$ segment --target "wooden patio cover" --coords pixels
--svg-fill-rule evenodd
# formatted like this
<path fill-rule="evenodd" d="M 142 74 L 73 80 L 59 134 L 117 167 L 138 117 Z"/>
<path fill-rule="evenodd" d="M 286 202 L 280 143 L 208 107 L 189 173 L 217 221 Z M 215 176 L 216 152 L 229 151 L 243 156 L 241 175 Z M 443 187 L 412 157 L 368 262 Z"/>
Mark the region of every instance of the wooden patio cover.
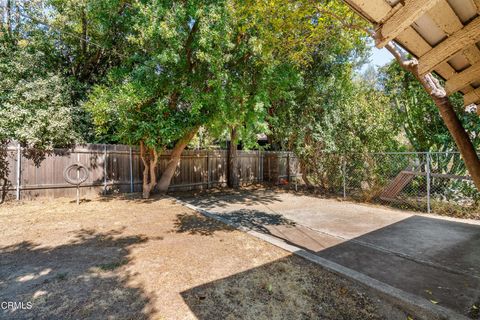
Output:
<path fill-rule="evenodd" d="M 421 75 L 433 71 L 446 80 L 445 88 L 449 96 L 458 91 L 463 92 L 465 107 L 474 104 L 480 105 L 480 0 L 344 0 L 347 4 L 363 17 L 373 24 L 377 35 L 376 46 L 380 49 L 392 40 L 416 57 L 419 62 L 418 67 Z"/>

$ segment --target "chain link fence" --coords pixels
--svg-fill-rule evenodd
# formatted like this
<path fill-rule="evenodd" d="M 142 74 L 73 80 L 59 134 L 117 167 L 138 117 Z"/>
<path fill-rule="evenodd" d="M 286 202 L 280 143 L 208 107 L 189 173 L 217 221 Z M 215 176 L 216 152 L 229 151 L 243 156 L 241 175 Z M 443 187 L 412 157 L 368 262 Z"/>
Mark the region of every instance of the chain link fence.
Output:
<path fill-rule="evenodd" d="M 382 204 L 410 210 L 435 213 L 467 218 L 480 217 L 480 194 L 475 187 L 458 152 L 427 152 L 423 153 L 405 152 L 392 152 L 390 153 L 357 153 L 345 154 L 325 153 L 314 161 L 315 165 L 309 166 L 308 175 L 318 187 L 327 193 L 339 195 L 345 198 L 363 202 L 369 202 Z"/>

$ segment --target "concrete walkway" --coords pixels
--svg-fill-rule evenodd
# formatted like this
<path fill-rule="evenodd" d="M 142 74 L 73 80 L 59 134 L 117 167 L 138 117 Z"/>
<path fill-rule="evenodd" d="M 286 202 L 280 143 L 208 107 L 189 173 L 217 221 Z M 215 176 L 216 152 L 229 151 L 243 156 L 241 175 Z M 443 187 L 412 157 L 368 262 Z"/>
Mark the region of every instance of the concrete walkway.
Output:
<path fill-rule="evenodd" d="M 314 253 L 318 256 L 354 270 L 394 287 L 429 300 L 433 304 L 437 304 L 477 319 L 480 307 L 480 226 L 477 222 L 420 215 L 383 208 L 289 193 L 262 190 L 212 194 L 192 197 L 181 197 L 181 200 L 242 226 L 281 239 L 286 242 Z"/>

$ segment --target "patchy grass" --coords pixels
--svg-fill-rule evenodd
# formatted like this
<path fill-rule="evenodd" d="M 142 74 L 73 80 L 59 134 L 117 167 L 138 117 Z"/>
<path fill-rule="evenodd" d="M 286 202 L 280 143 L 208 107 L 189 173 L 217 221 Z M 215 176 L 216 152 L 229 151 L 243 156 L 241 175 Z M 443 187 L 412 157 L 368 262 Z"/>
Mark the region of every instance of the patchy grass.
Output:
<path fill-rule="evenodd" d="M 125 265 L 128 264 L 128 260 L 126 259 L 120 259 L 122 260 L 111 262 L 112 263 L 101 264 L 97 267 L 103 271 L 112 271 Z"/>
<path fill-rule="evenodd" d="M 479 204 L 462 205 L 452 202 L 442 201 L 435 199 L 431 199 L 431 212 L 434 214 L 449 217 L 467 219 L 480 220 L 480 208 Z M 378 201 L 382 205 L 389 206 L 395 208 L 423 213 L 427 213 L 427 202 L 426 198 L 405 198 L 405 197 L 396 202 Z"/>
<path fill-rule="evenodd" d="M 145 201 L 139 199 L 110 197 L 83 203 L 79 206 L 67 200 L 27 202 L 21 205 L 9 204 L 0 208 L 0 301 L 32 301 L 33 307 L 29 310 L 1 310 L 0 316 L 12 319 L 29 319 L 33 318 L 56 319 L 64 318 L 79 319 L 259 319 L 406 319 L 406 315 L 395 307 L 348 281 L 328 272 L 309 262 L 262 241 L 202 216 L 163 197 Z"/>
<path fill-rule="evenodd" d="M 445 201 L 441 201 L 433 199 L 431 202 L 431 207 L 433 212 L 440 215 L 459 218 L 480 220 L 480 203 L 476 204 L 466 205 L 461 205 L 454 203 Z"/>

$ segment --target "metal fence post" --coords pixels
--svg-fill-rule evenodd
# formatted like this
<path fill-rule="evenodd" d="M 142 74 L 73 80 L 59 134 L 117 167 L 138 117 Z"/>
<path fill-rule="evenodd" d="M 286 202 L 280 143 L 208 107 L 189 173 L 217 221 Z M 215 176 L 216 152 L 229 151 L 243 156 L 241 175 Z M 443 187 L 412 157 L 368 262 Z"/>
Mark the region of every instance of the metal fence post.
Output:
<path fill-rule="evenodd" d="M 426 171 L 427 195 L 427 212 L 430 213 L 431 211 L 431 161 L 430 152 L 427 152 L 426 157 Z"/>
<path fill-rule="evenodd" d="M 76 195 L 77 205 L 81 204 L 80 203 L 80 184 L 78 184 L 76 190 Z M 77 153 L 77 163 L 80 163 L 80 154 L 78 150 Z M 80 170 L 77 170 L 77 181 L 80 181 Z M 75 148 L 74 151 L 76 148 L 75 146 Z"/>
<path fill-rule="evenodd" d="M 342 166 L 343 190 L 343 198 L 346 199 L 346 162 L 345 157 L 342 157 Z"/>
<path fill-rule="evenodd" d="M 107 192 L 107 146 L 105 143 L 104 148 L 104 194 L 108 193 Z"/>
<path fill-rule="evenodd" d="M 130 192 L 133 193 L 134 191 L 133 173 L 133 163 L 132 152 L 132 148 L 130 145 L 129 152 L 129 162 L 130 180 Z"/>
<path fill-rule="evenodd" d="M 21 182 L 21 146 L 19 142 L 17 142 L 17 155 L 16 174 L 16 199 L 17 201 L 20 200 Z"/>

